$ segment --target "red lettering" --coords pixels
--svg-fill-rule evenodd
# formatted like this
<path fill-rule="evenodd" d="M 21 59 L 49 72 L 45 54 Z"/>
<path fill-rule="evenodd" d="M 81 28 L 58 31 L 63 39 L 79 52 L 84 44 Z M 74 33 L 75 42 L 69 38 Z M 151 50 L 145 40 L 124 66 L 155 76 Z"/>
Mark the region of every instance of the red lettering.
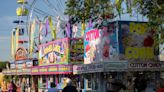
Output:
<path fill-rule="evenodd" d="M 97 29 L 93 30 L 90 30 L 90 31 L 86 33 L 86 39 L 85 37 L 86 41 L 97 40 L 95 39 L 99 38 L 99 30 Z"/>

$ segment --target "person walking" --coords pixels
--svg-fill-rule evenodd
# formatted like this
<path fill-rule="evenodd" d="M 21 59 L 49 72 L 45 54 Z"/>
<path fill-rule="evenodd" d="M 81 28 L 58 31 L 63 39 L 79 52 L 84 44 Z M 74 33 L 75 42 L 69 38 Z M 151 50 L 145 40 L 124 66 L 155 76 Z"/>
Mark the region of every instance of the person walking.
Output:
<path fill-rule="evenodd" d="M 66 80 L 67 84 L 66 87 L 61 91 L 63 92 L 78 92 L 75 86 L 72 85 L 72 81 L 69 79 Z"/>

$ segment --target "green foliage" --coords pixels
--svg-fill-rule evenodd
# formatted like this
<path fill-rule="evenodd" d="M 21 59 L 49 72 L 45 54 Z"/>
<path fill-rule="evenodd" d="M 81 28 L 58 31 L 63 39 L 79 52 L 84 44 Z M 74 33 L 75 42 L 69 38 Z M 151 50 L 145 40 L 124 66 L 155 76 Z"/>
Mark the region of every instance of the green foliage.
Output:
<path fill-rule="evenodd" d="M 8 63 L 4 61 L 0 61 L 0 67 L 1 69 L 6 68 L 6 64 Z"/>
<path fill-rule="evenodd" d="M 4 80 L 4 81 L 9 82 L 12 80 L 14 80 L 18 81 L 19 80 L 19 76 L 17 75 L 5 75 L 3 76 Z"/>
<path fill-rule="evenodd" d="M 164 16 L 163 18 L 164 14 L 164 1 L 162 0 L 136 0 L 136 4 L 135 2 L 134 7 L 136 7 L 139 11 L 139 12 L 145 16 L 146 16 L 150 19 L 148 20 L 153 24 L 151 25 L 156 25 L 154 26 L 159 25 L 160 25 L 164 23 Z"/>
<path fill-rule="evenodd" d="M 164 33 L 163 30 L 164 32 L 164 0 L 115 0 L 115 2 L 112 6 L 111 0 L 68 0 L 66 3 L 66 7 L 65 14 L 70 16 L 73 17 L 74 24 L 76 22 L 81 22 L 88 21 L 91 16 L 93 20 L 95 17 L 95 19 L 99 16 L 105 16 L 103 15 L 113 14 L 113 13 L 116 9 L 115 16 L 118 12 L 119 16 L 121 16 L 124 7 L 122 7 L 122 3 L 125 2 L 127 7 L 126 9 L 127 13 L 132 14 L 132 13 L 134 9 L 138 11 L 137 12 L 145 16 L 149 19 L 149 28 L 156 30 L 154 36 L 155 34 L 156 40 L 156 45 L 159 46 L 159 44 L 164 42 L 164 39 L 160 39 L 159 40 L 158 35 Z"/>
<path fill-rule="evenodd" d="M 115 3 L 112 5 L 110 0 L 68 0 L 66 3 L 66 7 L 65 14 L 71 16 L 75 18 L 74 21 L 83 22 L 81 21 L 87 20 L 91 17 L 102 16 L 110 14 L 113 14 L 113 11 L 116 10 L 119 15 L 120 16 L 121 16 L 123 9 L 122 5 L 123 1 L 127 2 L 126 3 L 127 9 L 127 13 L 132 13 L 133 11 L 133 9 L 135 9 L 141 14 L 145 16 L 149 19 L 151 27 L 154 27 L 152 28 L 162 25 L 160 24 L 164 24 L 164 0 L 119 0 L 115 0 Z"/>
<path fill-rule="evenodd" d="M 66 2 L 66 6 L 67 8 L 65 10 L 65 14 L 75 18 L 74 21 L 77 22 L 88 21 L 90 17 L 104 16 L 105 15 L 112 14 L 113 12 L 113 8 L 111 4 L 110 0 L 69 0 Z"/>
<path fill-rule="evenodd" d="M 4 77 L 4 81 L 9 82 L 12 80 L 12 76 L 10 75 L 4 75 L 3 79 Z"/>

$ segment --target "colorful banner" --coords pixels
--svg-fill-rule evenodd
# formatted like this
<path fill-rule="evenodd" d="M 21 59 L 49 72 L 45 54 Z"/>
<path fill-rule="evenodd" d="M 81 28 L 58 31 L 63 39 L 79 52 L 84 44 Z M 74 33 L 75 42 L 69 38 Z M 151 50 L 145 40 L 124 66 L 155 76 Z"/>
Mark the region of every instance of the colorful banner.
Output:
<path fill-rule="evenodd" d="M 42 31 L 44 26 L 42 22 L 39 22 L 39 35 L 38 40 L 40 44 L 42 39 L 43 38 L 42 35 Z"/>
<path fill-rule="evenodd" d="M 93 63 L 96 55 L 96 48 L 99 43 L 100 38 L 100 34 L 98 29 L 89 29 L 91 30 L 87 30 L 85 31 L 84 42 L 84 63 L 87 64 Z"/>
<path fill-rule="evenodd" d="M 119 50 L 120 54 L 122 54 L 126 56 L 122 59 L 153 59 L 154 57 L 154 47 L 153 47 L 154 45 L 153 32 L 154 34 L 153 30 L 148 30 L 148 27 L 146 23 L 138 22 L 130 22 L 120 21 L 118 22 L 119 26 L 119 34 L 118 38 L 119 42 Z"/>
<path fill-rule="evenodd" d="M 32 73 L 31 71 L 32 75 L 40 75 L 47 74 L 45 75 L 50 74 L 71 74 L 73 70 L 72 67 L 72 65 L 67 65 L 69 64 L 65 65 L 66 64 L 62 65 L 55 65 L 45 66 L 33 67 L 32 69 Z"/>
<path fill-rule="evenodd" d="M 81 38 L 72 38 L 70 41 L 70 51 L 69 49 L 70 53 L 70 62 L 74 64 L 77 63 L 83 63 L 84 59 L 84 48 L 83 39 Z"/>
<path fill-rule="evenodd" d="M 15 32 L 15 53 L 18 48 L 19 42 L 18 44 L 19 36 L 19 28 L 17 28 Z"/>
<path fill-rule="evenodd" d="M 60 18 L 60 16 L 57 16 L 57 31 L 58 33 L 61 29 L 60 28 L 61 23 Z"/>
<path fill-rule="evenodd" d="M 48 72 L 57 72 L 58 71 L 58 67 L 56 66 L 49 66 L 48 68 Z"/>
<path fill-rule="evenodd" d="M 39 67 L 33 67 L 31 70 L 31 74 L 33 74 L 34 75 L 39 73 Z"/>
<path fill-rule="evenodd" d="M 12 58 L 14 58 L 15 50 L 15 44 L 14 46 L 15 43 L 14 39 L 16 38 L 14 37 L 15 35 L 13 30 L 11 33 L 11 54 Z"/>
<path fill-rule="evenodd" d="M 30 34 L 30 51 L 29 49 L 30 54 L 32 54 L 34 49 L 34 35 L 35 31 L 36 27 L 35 29 L 36 23 L 36 19 L 34 19 L 31 25 Z"/>
<path fill-rule="evenodd" d="M 84 63 L 87 64 L 94 63 L 92 62 L 108 61 L 111 59 L 114 59 L 118 57 L 117 54 L 118 56 L 118 45 L 117 36 L 117 32 L 114 28 L 114 23 L 110 24 L 109 23 L 108 27 L 104 27 L 101 29 L 93 29 L 87 30 L 85 31 L 84 42 Z"/>
<path fill-rule="evenodd" d="M 72 72 L 72 65 L 58 65 L 58 72 L 61 73 L 67 73 L 68 71 L 68 73 Z"/>
<path fill-rule="evenodd" d="M 81 27 L 82 27 L 81 34 L 82 38 L 84 36 L 84 32 L 86 28 L 86 26 L 85 22 L 82 22 Z"/>
<path fill-rule="evenodd" d="M 47 73 L 48 70 L 47 67 L 39 67 L 39 73 Z"/>
<path fill-rule="evenodd" d="M 27 68 L 23 67 L 24 68 L 20 68 L 8 70 L 3 70 L 3 74 L 10 75 L 32 75 L 30 74 L 35 75 L 41 75 L 56 74 L 71 74 L 73 71 L 73 66 L 69 64 L 64 64 L 62 65 L 58 64 L 60 65 L 56 65 L 44 66 L 36 66 L 38 67 L 34 66 L 36 67 Z"/>
<path fill-rule="evenodd" d="M 23 73 L 23 69 L 18 69 L 17 71 L 17 75 L 22 75 Z"/>
<path fill-rule="evenodd" d="M 31 73 L 31 68 L 23 68 L 25 69 L 21 69 L 23 70 L 23 74 L 26 75 L 30 75 Z"/>
<path fill-rule="evenodd" d="M 48 17 L 50 27 L 52 36 L 52 38 L 56 39 L 56 27 L 54 26 L 53 28 L 52 18 L 50 17 Z"/>
<path fill-rule="evenodd" d="M 39 59 L 38 57 L 39 61 L 39 65 L 42 66 L 56 64 L 68 64 L 68 54 L 69 56 L 68 51 L 68 38 L 62 38 L 64 39 L 60 39 L 44 44 L 39 46 Z"/>

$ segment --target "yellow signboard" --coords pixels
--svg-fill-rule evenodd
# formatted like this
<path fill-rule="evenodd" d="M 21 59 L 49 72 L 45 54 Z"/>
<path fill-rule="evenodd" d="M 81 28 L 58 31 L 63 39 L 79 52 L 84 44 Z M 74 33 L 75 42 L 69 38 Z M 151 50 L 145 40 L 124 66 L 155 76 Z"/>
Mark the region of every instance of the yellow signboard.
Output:
<path fill-rule="evenodd" d="M 140 58 L 144 59 L 145 58 L 149 59 L 154 58 L 154 52 L 153 48 L 149 47 L 127 47 L 125 51 L 125 54 L 128 59 L 133 59 L 131 58 L 135 59 Z"/>

